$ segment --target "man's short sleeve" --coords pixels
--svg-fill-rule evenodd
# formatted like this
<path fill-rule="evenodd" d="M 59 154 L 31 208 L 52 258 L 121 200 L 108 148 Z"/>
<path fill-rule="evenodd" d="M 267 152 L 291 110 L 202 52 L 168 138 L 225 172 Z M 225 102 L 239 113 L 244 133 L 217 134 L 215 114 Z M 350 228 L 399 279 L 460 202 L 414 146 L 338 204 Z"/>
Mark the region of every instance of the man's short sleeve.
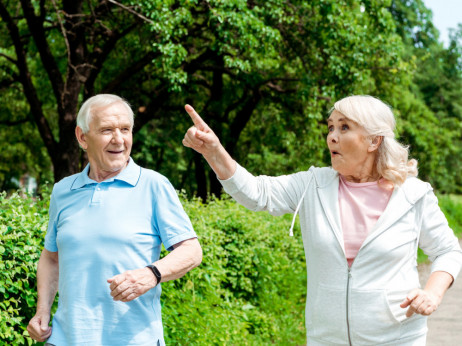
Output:
<path fill-rule="evenodd" d="M 54 188 L 50 199 L 49 214 L 49 219 L 47 231 L 45 238 L 45 249 L 51 252 L 57 252 L 58 250 L 56 241 L 57 233 L 57 226 L 56 228 L 57 221 L 58 209 L 57 204 L 55 198 L 55 193 Z"/>
<path fill-rule="evenodd" d="M 189 218 L 185 212 L 176 192 L 167 178 L 163 177 L 163 178 L 159 185 L 155 195 L 156 199 L 154 203 L 154 220 L 155 224 L 165 248 L 169 251 L 173 250 L 173 245 L 185 240 L 198 237 L 196 236 Z"/>

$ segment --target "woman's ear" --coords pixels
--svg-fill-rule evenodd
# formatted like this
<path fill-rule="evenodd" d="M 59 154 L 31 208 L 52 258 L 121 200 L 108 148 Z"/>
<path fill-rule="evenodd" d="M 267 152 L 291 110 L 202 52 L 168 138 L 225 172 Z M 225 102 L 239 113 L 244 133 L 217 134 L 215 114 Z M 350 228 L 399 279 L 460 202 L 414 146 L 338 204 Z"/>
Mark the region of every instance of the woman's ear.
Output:
<path fill-rule="evenodd" d="M 75 130 L 75 134 L 80 147 L 84 150 L 86 150 L 88 146 L 86 142 L 86 137 L 84 132 L 83 134 L 83 130 L 78 126 L 76 126 Z"/>
<path fill-rule="evenodd" d="M 376 136 L 372 138 L 371 137 L 370 147 L 369 145 L 368 152 L 372 152 L 377 151 L 380 146 L 383 140 L 383 136 Z"/>

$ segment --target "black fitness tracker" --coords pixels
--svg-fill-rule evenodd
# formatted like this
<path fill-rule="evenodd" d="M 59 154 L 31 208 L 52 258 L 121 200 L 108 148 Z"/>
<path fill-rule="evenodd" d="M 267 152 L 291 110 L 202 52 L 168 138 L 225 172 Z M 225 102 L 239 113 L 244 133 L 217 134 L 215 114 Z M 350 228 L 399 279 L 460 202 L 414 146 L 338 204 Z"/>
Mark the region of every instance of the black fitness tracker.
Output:
<path fill-rule="evenodd" d="M 157 267 L 153 265 L 149 265 L 145 267 L 152 269 L 151 270 L 155 276 L 157 280 L 156 287 L 161 281 L 161 274 Z"/>

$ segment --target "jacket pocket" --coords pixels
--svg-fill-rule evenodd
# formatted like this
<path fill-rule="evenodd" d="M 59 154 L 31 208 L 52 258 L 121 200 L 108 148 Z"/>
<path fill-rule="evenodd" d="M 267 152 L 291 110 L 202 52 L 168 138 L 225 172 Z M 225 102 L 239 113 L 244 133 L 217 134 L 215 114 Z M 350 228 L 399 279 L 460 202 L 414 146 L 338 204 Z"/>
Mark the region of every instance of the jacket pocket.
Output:
<path fill-rule="evenodd" d="M 307 320 L 307 332 L 308 336 L 331 343 L 339 345 L 343 345 L 348 340 L 348 336 L 346 320 L 346 293 L 345 289 L 334 288 L 320 283 L 317 288 L 316 295 L 310 296 L 308 301 L 306 314 Z"/>
<path fill-rule="evenodd" d="M 384 343 L 399 339 L 401 326 L 400 321 L 402 318 L 395 306 L 397 299 L 393 299 L 393 309 L 397 316 L 392 311 L 385 290 L 360 290 L 354 289 L 350 291 L 349 318 L 350 332 L 354 341 L 361 345 L 370 345 Z"/>
<path fill-rule="evenodd" d="M 394 318 L 399 322 L 402 322 L 407 319 L 406 314 L 408 308 L 401 308 L 400 305 L 404 300 L 411 289 L 410 289 L 405 290 L 389 291 L 387 293 L 387 300 L 390 311 Z"/>

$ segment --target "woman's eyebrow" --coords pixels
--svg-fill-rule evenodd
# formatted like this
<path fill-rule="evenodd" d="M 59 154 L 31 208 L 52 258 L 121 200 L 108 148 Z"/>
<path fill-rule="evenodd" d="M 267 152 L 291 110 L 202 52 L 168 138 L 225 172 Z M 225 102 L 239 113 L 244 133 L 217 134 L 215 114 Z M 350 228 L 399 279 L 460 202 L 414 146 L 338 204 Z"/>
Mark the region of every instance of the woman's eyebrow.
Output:
<path fill-rule="evenodd" d="M 336 120 L 339 122 L 344 121 L 345 121 L 345 122 L 349 120 L 348 118 L 343 117 Z M 333 122 L 334 121 L 330 118 L 328 118 L 327 121 L 327 123 Z"/>

